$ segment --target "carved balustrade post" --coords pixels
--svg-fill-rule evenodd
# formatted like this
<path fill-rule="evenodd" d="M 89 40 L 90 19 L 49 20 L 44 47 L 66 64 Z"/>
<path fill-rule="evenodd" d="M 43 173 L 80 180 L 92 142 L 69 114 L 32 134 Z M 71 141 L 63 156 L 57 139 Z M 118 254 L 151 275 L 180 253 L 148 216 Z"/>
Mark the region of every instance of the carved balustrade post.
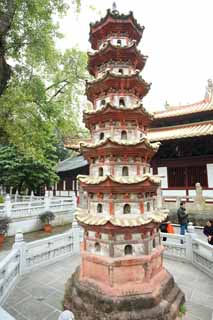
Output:
<path fill-rule="evenodd" d="M 26 242 L 24 240 L 23 233 L 20 231 L 18 231 L 15 236 L 15 241 L 12 248 L 15 249 L 19 249 L 20 253 L 20 275 L 24 273 L 26 264 L 26 259 L 25 255 L 26 249 Z"/>
<path fill-rule="evenodd" d="M 10 196 L 8 193 L 6 196 L 4 205 L 5 209 L 5 215 L 9 217 L 11 217 L 12 210 L 11 210 L 12 208 Z"/>

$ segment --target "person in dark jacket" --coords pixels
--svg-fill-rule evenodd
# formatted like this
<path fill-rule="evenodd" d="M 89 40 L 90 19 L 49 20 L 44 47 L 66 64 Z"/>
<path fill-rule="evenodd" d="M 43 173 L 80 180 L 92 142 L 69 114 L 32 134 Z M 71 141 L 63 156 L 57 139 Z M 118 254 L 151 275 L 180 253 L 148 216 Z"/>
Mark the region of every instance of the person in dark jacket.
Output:
<path fill-rule="evenodd" d="M 205 227 L 204 228 L 203 233 L 207 236 L 208 242 L 211 245 L 213 245 L 213 220 L 208 220 Z"/>
<path fill-rule="evenodd" d="M 188 231 L 188 215 L 186 211 L 185 204 L 186 203 L 182 202 L 180 203 L 180 207 L 177 211 L 178 219 L 178 221 L 180 225 L 180 233 L 181 235 L 185 235 L 185 232 Z"/>

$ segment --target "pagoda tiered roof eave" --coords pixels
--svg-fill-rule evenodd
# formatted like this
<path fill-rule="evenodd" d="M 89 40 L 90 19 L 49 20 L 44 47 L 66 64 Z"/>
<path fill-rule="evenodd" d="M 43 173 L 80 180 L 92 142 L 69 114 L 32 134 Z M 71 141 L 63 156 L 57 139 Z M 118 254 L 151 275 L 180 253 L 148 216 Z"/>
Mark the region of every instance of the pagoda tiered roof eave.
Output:
<path fill-rule="evenodd" d="M 86 86 L 86 91 L 87 97 L 91 102 L 103 92 L 112 92 L 110 91 L 112 88 L 113 92 L 118 92 L 118 94 L 121 89 L 122 91 L 123 92 L 128 91 L 129 93 L 133 93 L 139 97 L 141 99 L 147 94 L 151 86 L 151 82 L 150 84 L 147 83 L 140 77 L 139 72 L 135 72 L 134 74 L 130 75 L 124 75 L 119 74 L 109 71 L 107 71 L 103 76 L 97 79 L 91 81 L 87 81 Z"/>
<path fill-rule="evenodd" d="M 96 49 L 98 45 L 98 39 L 100 39 L 107 35 L 109 32 L 120 33 L 126 32 L 130 35 L 137 40 L 137 44 L 139 42 L 142 36 L 144 30 L 144 26 L 141 26 L 134 17 L 132 11 L 131 11 L 127 14 L 119 14 L 118 11 L 112 11 L 108 8 L 106 16 L 94 23 L 90 23 L 90 29 L 89 40 L 91 43 L 93 49 Z"/>
<path fill-rule="evenodd" d="M 106 105 L 95 110 L 85 110 L 83 113 L 85 117 L 88 117 L 99 114 L 105 114 L 108 112 L 122 112 L 122 114 L 127 113 L 129 114 L 132 110 L 133 111 L 138 114 L 137 115 L 137 117 L 139 113 L 143 114 L 146 116 L 151 120 L 153 120 L 154 115 L 153 114 L 148 112 L 143 106 L 142 104 L 138 105 L 131 105 L 130 107 L 124 106 L 118 106 L 107 103 Z"/>
<path fill-rule="evenodd" d="M 132 64 L 134 65 L 136 69 L 142 70 L 145 64 L 148 57 L 141 54 L 140 50 L 138 50 L 137 45 L 135 41 L 133 41 L 133 44 L 129 46 L 118 46 L 114 45 L 109 41 L 106 42 L 108 43 L 99 50 L 92 52 L 88 52 L 88 57 L 89 59 L 88 64 L 88 68 L 89 72 L 93 75 L 95 75 L 94 68 L 101 64 L 108 63 L 112 61 L 120 62 L 118 61 L 124 62 L 128 60 L 131 60 Z"/>
<path fill-rule="evenodd" d="M 116 146 L 121 146 L 134 147 L 138 146 L 143 145 L 155 152 L 159 149 L 160 145 L 161 144 L 157 142 L 153 143 L 150 143 L 148 139 L 146 138 L 131 140 L 117 140 L 110 137 L 107 137 L 106 139 L 99 141 L 96 143 L 88 143 L 82 142 L 81 147 L 81 148 L 92 149 L 99 147 L 103 147 L 108 145 L 106 144 L 112 144 Z"/>
<path fill-rule="evenodd" d="M 153 222 L 156 223 L 161 223 L 165 220 L 168 215 L 168 210 L 162 210 L 164 209 L 154 211 L 146 215 L 147 214 L 139 215 L 129 214 L 113 216 L 107 215 L 109 216 L 99 214 L 95 215 L 90 213 L 85 209 L 78 208 L 75 215 L 78 221 L 86 225 L 95 226 L 101 226 L 105 225 L 109 222 L 112 226 L 127 227 L 135 227 L 149 224 Z"/>
<path fill-rule="evenodd" d="M 87 185 L 99 185 L 108 180 L 112 182 L 117 184 L 128 185 L 140 184 L 148 180 L 151 184 L 158 185 L 160 184 L 161 180 L 160 176 L 154 175 L 148 173 L 138 176 L 114 176 L 110 175 L 100 176 L 96 176 L 78 175 L 78 177 L 77 177 L 79 181 Z"/>

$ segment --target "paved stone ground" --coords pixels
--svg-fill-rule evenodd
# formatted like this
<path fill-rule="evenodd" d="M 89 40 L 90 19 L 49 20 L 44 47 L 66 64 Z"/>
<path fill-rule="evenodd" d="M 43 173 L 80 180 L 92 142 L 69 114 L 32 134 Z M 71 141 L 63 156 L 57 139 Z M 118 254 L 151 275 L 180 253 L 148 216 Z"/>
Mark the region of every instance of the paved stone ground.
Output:
<path fill-rule="evenodd" d="M 62 304 L 65 282 L 80 262 L 80 257 L 76 255 L 26 275 L 22 279 L 7 299 L 3 307 L 5 309 L 18 320 L 57 320 L 62 308 Z M 175 279 L 186 295 L 187 303 L 186 302 L 187 314 L 184 318 L 184 320 L 212 320 L 213 310 L 213 280 L 192 266 L 181 262 L 177 262 L 170 260 L 165 260 L 165 267 L 174 275 Z"/>

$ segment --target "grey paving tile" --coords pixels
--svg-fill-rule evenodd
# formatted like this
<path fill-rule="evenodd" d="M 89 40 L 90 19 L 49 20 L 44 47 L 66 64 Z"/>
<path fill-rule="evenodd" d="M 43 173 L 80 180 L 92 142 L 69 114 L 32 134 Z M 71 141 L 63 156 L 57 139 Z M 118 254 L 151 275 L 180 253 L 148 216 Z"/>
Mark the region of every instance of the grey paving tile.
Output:
<path fill-rule="evenodd" d="M 41 301 L 47 297 L 55 292 L 56 292 L 55 288 L 50 287 L 42 285 L 31 285 L 33 286 L 25 287 L 26 292 L 27 292 L 31 295 L 36 299 L 39 298 L 40 302 Z"/>
<path fill-rule="evenodd" d="M 62 311 L 63 310 L 62 305 L 63 307 L 63 297 L 64 293 L 62 292 L 54 292 L 54 293 L 50 295 L 46 298 L 45 298 L 44 302 L 51 306 L 59 311 Z"/>
<path fill-rule="evenodd" d="M 55 310 L 51 306 L 44 303 L 40 301 L 38 301 L 32 298 L 29 298 L 27 301 L 26 299 L 24 303 L 20 303 L 16 305 L 16 309 L 18 312 L 29 320 L 42 320 L 46 317 L 50 315 L 49 314 L 53 312 Z"/>
<path fill-rule="evenodd" d="M 58 320 L 58 318 L 60 314 L 60 312 L 59 311 L 55 311 L 52 313 L 46 318 L 43 320 Z"/>
<path fill-rule="evenodd" d="M 190 300 L 192 303 L 201 304 L 201 305 L 206 307 L 212 310 L 210 311 L 213 312 L 213 296 L 210 296 L 203 293 L 199 291 L 199 288 L 198 290 L 194 290 L 192 296 Z M 213 291 L 213 286 L 212 289 Z"/>
<path fill-rule="evenodd" d="M 64 292 L 65 286 L 65 284 L 68 279 L 67 277 L 67 280 L 65 280 L 62 278 L 58 278 L 57 280 L 51 283 L 51 287 L 52 287 L 61 292 Z"/>
<path fill-rule="evenodd" d="M 186 304 L 187 312 L 188 312 L 194 316 L 200 318 L 202 320 L 212 320 L 212 310 L 207 307 L 203 306 L 202 305 L 190 302 L 186 302 Z"/>
<path fill-rule="evenodd" d="M 26 299 L 30 297 L 29 293 L 21 289 L 13 289 L 13 290 L 8 297 L 6 301 L 6 304 L 10 306 L 14 306 L 21 301 L 25 300 Z"/>
<path fill-rule="evenodd" d="M 4 308 L 9 314 L 15 318 L 15 320 L 29 320 L 12 307 L 4 306 Z M 5 319 L 0 319 L 3 320 Z"/>

